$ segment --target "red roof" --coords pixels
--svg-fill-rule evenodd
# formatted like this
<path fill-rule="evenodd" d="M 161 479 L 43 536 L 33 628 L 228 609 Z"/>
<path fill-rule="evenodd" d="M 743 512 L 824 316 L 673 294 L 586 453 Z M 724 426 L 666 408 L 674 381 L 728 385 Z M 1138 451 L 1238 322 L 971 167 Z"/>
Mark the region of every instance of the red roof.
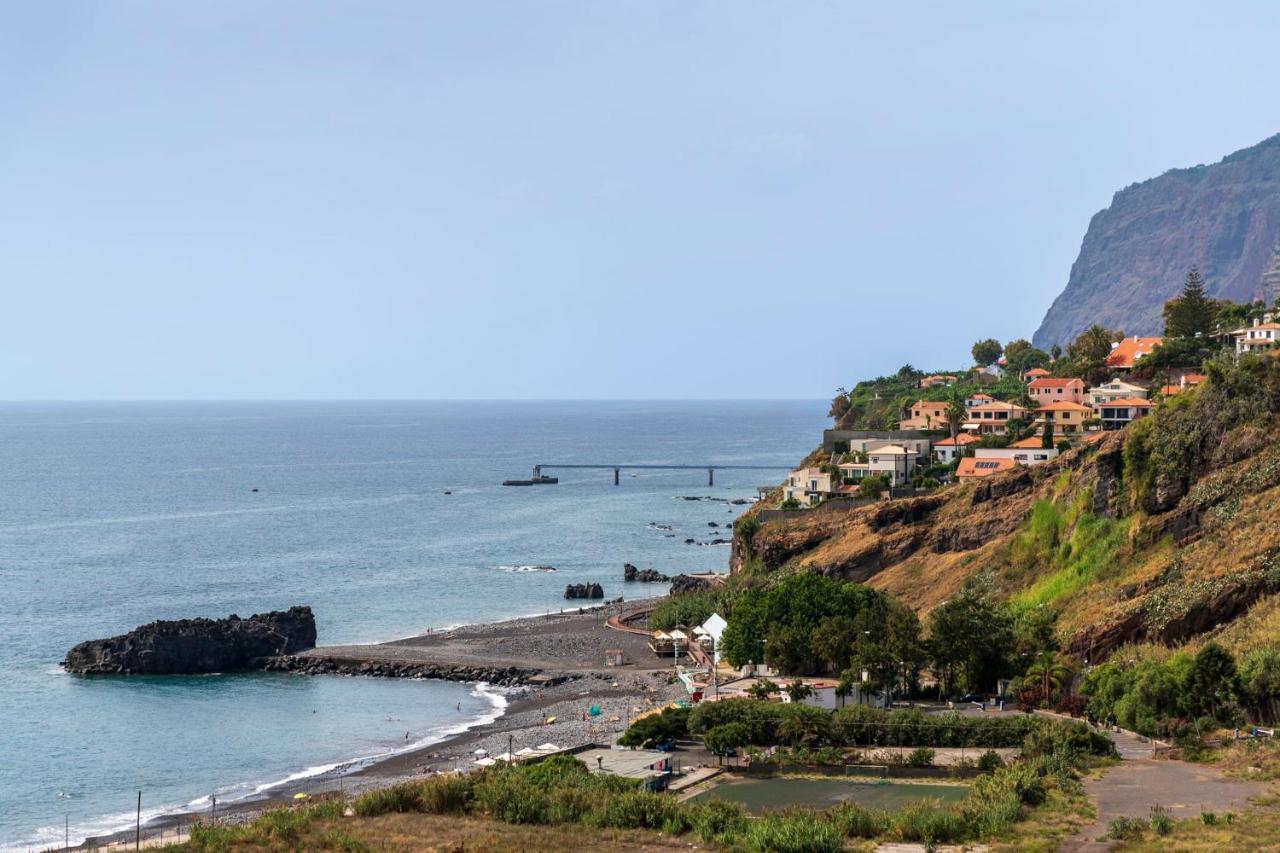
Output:
<path fill-rule="evenodd" d="M 934 443 L 935 446 L 945 446 L 964 445 L 979 441 L 979 438 L 965 433 L 959 433 L 954 440 L 950 437 Z"/>
<path fill-rule="evenodd" d="M 1091 407 L 1068 401 L 1058 401 L 1053 403 L 1040 406 L 1036 411 L 1042 412 L 1047 411 L 1051 412 L 1062 411 L 1092 411 Z"/>
<path fill-rule="evenodd" d="M 1113 368 L 1128 369 L 1133 367 L 1135 362 L 1139 357 L 1149 354 L 1162 344 L 1163 337 L 1135 337 L 1126 338 L 1119 342 L 1112 350 L 1106 360 L 1106 365 Z"/>
<path fill-rule="evenodd" d="M 1018 449 L 1043 449 L 1042 437 L 1038 436 L 1032 436 L 1010 444 L 1008 447 Z"/>
<path fill-rule="evenodd" d="M 1061 387 L 1068 388 L 1076 386 L 1083 387 L 1084 383 L 1078 378 L 1058 378 L 1046 377 L 1033 380 L 1028 386 L 1030 388 L 1046 388 Z"/>
<path fill-rule="evenodd" d="M 1030 369 L 1025 372 L 1024 376 L 1031 377 L 1040 377 L 1049 375 L 1049 371 L 1040 367 L 1036 367 Z"/>
<path fill-rule="evenodd" d="M 1012 458 L 981 458 L 967 457 L 961 459 L 957 468 L 956 474 L 957 478 L 968 477 L 983 477 L 1004 471 L 1010 470 L 1018 464 Z"/>
<path fill-rule="evenodd" d="M 1098 404 L 1095 408 L 1112 407 L 1138 407 L 1153 408 L 1155 404 L 1147 400 L 1136 398 L 1122 398 L 1108 401 Z"/>

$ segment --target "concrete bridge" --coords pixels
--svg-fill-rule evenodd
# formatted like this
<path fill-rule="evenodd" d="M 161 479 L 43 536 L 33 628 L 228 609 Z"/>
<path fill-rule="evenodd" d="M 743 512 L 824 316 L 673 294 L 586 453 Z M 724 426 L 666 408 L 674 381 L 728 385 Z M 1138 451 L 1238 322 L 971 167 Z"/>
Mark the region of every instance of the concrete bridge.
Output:
<path fill-rule="evenodd" d="M 685 464 L 565 464 L 544 463 L 533 466 L 534 481 L 543 475 L 545 469 L 592 469 L 613 471 L 614 485 L 620 485 L 620 471 L 624 470 L 705 470 L 708 475 L 708 486 L 714 486 L 714 473 L 718 470 L 762 470 L 785 471 L 791 470 L 791 465 L 744 465 L 722 464 L 693 465 Z"/>

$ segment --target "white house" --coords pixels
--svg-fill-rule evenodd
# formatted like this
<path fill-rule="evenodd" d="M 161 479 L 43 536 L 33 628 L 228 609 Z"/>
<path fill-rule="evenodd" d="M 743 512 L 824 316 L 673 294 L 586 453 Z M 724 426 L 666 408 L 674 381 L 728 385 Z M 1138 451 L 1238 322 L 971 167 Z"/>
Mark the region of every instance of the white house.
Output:
<path fill-rule="evenodd" d="M 1234 332 L 1236 350 L 1237 354 L 1267 350 L 1273 347 L 1280 338 L 1280 324 L 1268 320 L 1264 322 L 1255 319 L 1251 327 Z"/>
<path fill-rule="evenodd" d="M 1088 391 L 1088 403 L 1095 408 L 1100 405 L 1114 400 L 1138 398 L 1145 399 L 1148 395 L 1148 388 L 1130 383 L 1117 378 L 1114 378 L 1108 382 L 1095 386 Z"/>
<path fill-rule="evenodd" d="M 831 475 L 817 467 L 810 467 L 791 471 L 784 485 L 784 500 L 794 500 L 807 505 L 816 505 L 832 492 Z"/>
<path fill-rule="evenodd" d="M 909 482 L 916 465 L 918 457 L 916 453 L 900 445 L 890 444 L 867 451 L 867 462 L 846 462 L 839 466 L 842 475 L 847 479 L 860 480 L 867 476 L 882 475 L 887 477 L 892 488 L 903 485 Z"/>
<path fill-rule="evenodd" d="M 977 443 L 981 440 L 976 436 L 970 433 L 961 432 L 953 439 L 949 437 L 934 443 L 933 448 L 934 458 L 940 463 L 948 464 L 956 459 L 969 446 Z"/>
<path fill-rule="evenodd" d="M 1055 448 L 1042 448 L 1040 437 L 1033 437 L 1004 448 L 979 448 L 974 451 L 974 459 L 1009 459 L 1022 465 L 1033 466 L 1047 461 L 1056 457 L 1059 451 Z"/>

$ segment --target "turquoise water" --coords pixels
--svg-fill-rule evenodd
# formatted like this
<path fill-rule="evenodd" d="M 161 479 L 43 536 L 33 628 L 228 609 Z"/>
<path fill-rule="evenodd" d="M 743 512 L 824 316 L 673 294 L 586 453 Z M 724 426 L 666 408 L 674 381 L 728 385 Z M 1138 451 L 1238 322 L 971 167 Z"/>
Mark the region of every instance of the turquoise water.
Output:
<path fill-rule="evenodd" d="M 503 489 L 501 479 L 526 475 L 534 462 L 792 464 L 817 443 L 826 405 L 813 402 L 402 403 L 154 403 L 0 404 L 0 847 L 22 849 L 61 842 L 64 815 L 71 821 L 73 839 L 130 823 L 138 789 L 143 791 L 144 815 L 251 794 L 263 786 L 341 762 L 427 741 L 498 712 L 502 698 L 465 684 L 260 675 L 121 679 L 68 677 L 56 666 L 67 648 L 80 640 L 119 633 L 160 617 L 227 616 L 309 603 L 316 610 L 320 643 L 382 641 L 437 627 L 559 609 L 566 582 L 600 581 L 607 595 L 643 596 L 651 587 L 625 589 L 620 576 L 624 561 L 670 573 L 726 569 L 728 546 L 685 545 L 684 538 L 711 539 L 741 508 L 681 496 L 745 497 L 783 472 L 718 471 L 714 490 L 699 471 L 625 473 L 619 487 L 605 471 L 562 471 L 560 486 Z M 555 573 L 518 571 L 532 563 L 557 566 Z"/>

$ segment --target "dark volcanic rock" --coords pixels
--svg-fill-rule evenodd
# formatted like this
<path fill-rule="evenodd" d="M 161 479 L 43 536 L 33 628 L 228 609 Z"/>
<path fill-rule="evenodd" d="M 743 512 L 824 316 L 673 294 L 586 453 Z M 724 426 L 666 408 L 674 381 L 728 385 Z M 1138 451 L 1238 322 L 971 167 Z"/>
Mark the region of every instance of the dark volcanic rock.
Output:
<path fill-rule="evenodd" d="M 602 599 L 604 595 L 601 585 L 596 583 L 587 583 L 585 584 L 570 584 L 566 586 L 564 597 L 567 599 Z"/>
<path fill-rule="evenodd" d="M 668 576 L 652 569 L 639 569 L 635 566 L 629 563 L 624 565 L 624 581 L 629 582 L 665 582 L 669 580 Z"/>
<path fill-rule="evenodd" d="M 701 591 L 710 587 L 710 582 L 703 578 L 698 578 L 683 574 L 671 578 L 671 587 L 670 591 L 672 595 L 677 595 Z"/>
<path fill-rule="evenodd" d="M 1080 332 L 1095 323 L 1133 335 L 1160 335 L 1163 303 L 1180 292 L 1188 268 L 1199 265 L 1209 296 L 1243 302 L 1261 296 L 1269 305 L 1280 293 L 1280 136 L 1275 136 L 1212 165 L 1172 170 L 1117 192 L 1108 208 L 1093 216 L 1064 290 L 1052 304 L 1032 342 L 1045 350 L 1055 343 L 1065 346 Z"/>
<path fill-rule="evenodd" d="M 437 679 L 465 682 L 484 682 L 498 686 L 517 686 L 527 684 L 536 678 L 537 683 L 546 686 L 562 683 L 577 676 L 562 674 L 549 674 L 537 669 L 527 669 L 515 667 L 483 667 L 437 663 L 382 661 L 352 661 L 328 657 L 287 655 L 272 658 L 264 662 L 263 669 L 268 671 L 291 672 L 306 675 L 353 675 L 373 677 L 420 679 Z"/>
<path fill-rule="evenodd" d="M 80 643 L 67 653 L 63 665 L 69 672 L 85 674 L 193 674 L 247 670 L 260 666 L 266 658 L 300 652 L 315 647 L 316 627 L 311 608 L 294 606 L 288 610 L 253 615 L 245 620 L 233 615 L 225 619 L 195 619 L 154 622 L 117 637 Z"/>

